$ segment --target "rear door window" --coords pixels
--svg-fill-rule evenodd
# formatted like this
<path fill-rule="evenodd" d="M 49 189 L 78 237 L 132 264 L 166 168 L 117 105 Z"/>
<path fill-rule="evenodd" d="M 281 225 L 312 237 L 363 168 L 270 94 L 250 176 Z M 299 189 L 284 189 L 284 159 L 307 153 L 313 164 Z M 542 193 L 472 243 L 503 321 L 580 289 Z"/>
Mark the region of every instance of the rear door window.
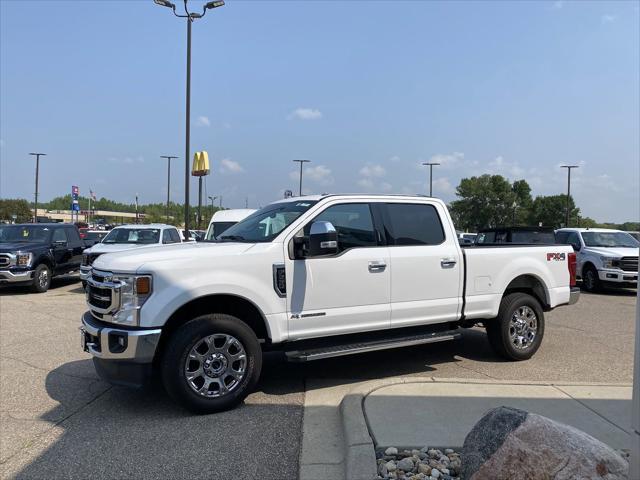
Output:
<path fill-rule="evenodd" d="M 444 242 L 445 236 L 441 221 L 434 205 L 422 204 L 386 203 L 387 215 L 387 234 L 390 244 L 398 246 L 433 245 L 438 245 Z"/>

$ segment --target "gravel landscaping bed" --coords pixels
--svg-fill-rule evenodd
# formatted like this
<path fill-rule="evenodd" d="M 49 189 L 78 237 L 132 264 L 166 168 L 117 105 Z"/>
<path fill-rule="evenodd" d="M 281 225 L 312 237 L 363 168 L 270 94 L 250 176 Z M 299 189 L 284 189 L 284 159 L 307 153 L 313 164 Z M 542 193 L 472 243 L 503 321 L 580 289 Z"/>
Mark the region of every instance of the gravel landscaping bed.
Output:
<path fill-rule="evenodd" d="M 400 451 L 394 447 L 390 447 L 385 450 L 376 452 L 378 479 L 411 480 L 459 480 L 459 475 L 462 463 L 461 454 L 452 449 L 446 449 L 442 450 L 426 447 L 418 449 Z"/>

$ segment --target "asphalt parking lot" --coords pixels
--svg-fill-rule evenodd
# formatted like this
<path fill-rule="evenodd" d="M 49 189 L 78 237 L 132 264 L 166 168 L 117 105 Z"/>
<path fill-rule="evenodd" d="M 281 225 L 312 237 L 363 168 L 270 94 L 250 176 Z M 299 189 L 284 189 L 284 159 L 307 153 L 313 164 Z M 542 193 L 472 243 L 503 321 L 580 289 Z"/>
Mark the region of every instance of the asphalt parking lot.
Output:
<path fill-rule="evenodd" d="M 260 387 L 239 409 L 215 415 L 193 416 L 171 403 L 161 389 L 133 390 L 108 385 L 97 378 L 89 355 L 81 352 L 78 329 L 80 316 L 84 310 L 84 296 L 76 277 L 56 279 L 46 294 L 33 294 L 17 289 L 0 290 L 0 461 L 2 478 L 254 478 L 287 480 L 297 478 L 305 388 L 317 378 L 336 385 L 363 380 L 405 375 L 514 380 L 628 383 L 632 382 L 635 311 L 635 290 L 612 291 L 597 295 L 583 294 L 578 305 L 558 309 L 548 315 L 544 343 L 534 358 L 526 362 L 512 363 L 499 360 L 490 350 L 484 334 L 480 329 L 466 330 L 461 341 L 333 359 L 300 365 L 286 363 L 277 353 L 266 358 Z"/>

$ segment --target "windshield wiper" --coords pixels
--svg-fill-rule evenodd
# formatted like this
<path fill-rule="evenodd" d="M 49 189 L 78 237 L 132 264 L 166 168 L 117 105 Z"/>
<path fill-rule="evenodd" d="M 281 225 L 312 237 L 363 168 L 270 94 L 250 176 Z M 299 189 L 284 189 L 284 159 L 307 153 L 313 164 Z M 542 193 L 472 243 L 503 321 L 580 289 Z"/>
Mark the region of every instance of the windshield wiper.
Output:
<path fill-rule="evenodd" d="M 227 239 L 229 239 L 229 241 L 238 241 L 243 242 L 241 241 L 246 241 L 245 237 L 244 237 L 240 235 L 224 235 L 219 238 L 221 240 L 219 241 L 224 241 Z"/>

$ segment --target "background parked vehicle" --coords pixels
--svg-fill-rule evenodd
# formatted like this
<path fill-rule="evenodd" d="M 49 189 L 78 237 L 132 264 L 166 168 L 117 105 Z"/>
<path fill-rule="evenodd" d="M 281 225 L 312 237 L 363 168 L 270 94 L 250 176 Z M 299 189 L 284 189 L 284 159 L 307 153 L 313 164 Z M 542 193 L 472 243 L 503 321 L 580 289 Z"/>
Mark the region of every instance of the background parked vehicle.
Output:
<path fill-rule="evenodd" d="M 214 213 L 209 224 L 209 226 L 204 239 L 207 241 L 215 241 L 224 232 L 229 228 L 257 211 L 254 209 L 228 209 L 226 210 L 220 210 Z"/>
<path fill-rule="evenodd" d="M 508 227 L 485 229 L 479 231 L 475 241 L 478 244 L 499 244 L 503 243 L 526 244 L 552 244 L 556 243 L 554 233 L 554 229 L 549 227 L 519 227 Z"/>
<path fill-rule="evenodd" d="M 630 287 L 637 287 L 638 277 L 638 260 L 640 243 L 627 232 L 609 229 L 566 228 L 556 231 L 556 239 L 558 243 L 571 245 L 577 254 L 577 276 L 582 279 L 583 288 L 591 292 L 599 291 L 603 286 Z"/>
<path fill-rule="evenodd" d="M 135 224 L 131 225 L 123 225 L 108 231 L 102 231 L 105 235 L 101 242 L 85 250 L 82 255 L 82 263 L 80 267 L 80 276 L 84 288 L 86 285 L 86 281 L 90 273 L 92 263 L 101 255 L 105 253 L 117 252 L 136 248 L 172 244 L 182 242 L 180 235 L 177 228 L 173 226 L 164 224 L 154 224 L 140 225 Z"/>
<path fill-rule="evenodd" d="M 80 266 L 84 244 L 80 237 L 77 227 L 71 224 L 55 223 L 45 224 L 0 225 L 0 285 L 13 285 L 30 286 L 32 291 L 40 293 L 47 291 L 54 276 L 62 275 L 78 270 Z"/>
<path fill-rule="evenodd" d="M 87 230 L 81 237 L 84 242 L 85 246 L 88 248 L 102 241 L 102 240 L 108 233 L 107 231 L 97 230 Z"/>
<path fill-rule="evenodd" d="M 526 360 L 537 352 L 545 332 L 544 313 L 560 305 L 576 303 L 580 291 L 575 286 L 575 254 L 568 245 L 480 245 L 461 250 L 448 210 L 441 200 L 424 197 L 366 195 L 327 195 L 285 199 L 267 206 L 220 234 L 215 243 L 121 252 L 96 259 L 88 283 L 88 310 L 82 317 L 84 349 L 93 355 L 97 372 L 108 381 L 132 385 L 144 382 L 155 368 L 160 368 L 165 388 L 174 400 L 197 412 L 212 412 L 232 407 L 243 400 L 259 381 L 263 350 L 283 350 L 290 361 L 301 362 L 382 349 L 459 339 L 459 329 L 481 324 L 486 327 L 489 343 L 497 354 L 509 360 Z"/>

